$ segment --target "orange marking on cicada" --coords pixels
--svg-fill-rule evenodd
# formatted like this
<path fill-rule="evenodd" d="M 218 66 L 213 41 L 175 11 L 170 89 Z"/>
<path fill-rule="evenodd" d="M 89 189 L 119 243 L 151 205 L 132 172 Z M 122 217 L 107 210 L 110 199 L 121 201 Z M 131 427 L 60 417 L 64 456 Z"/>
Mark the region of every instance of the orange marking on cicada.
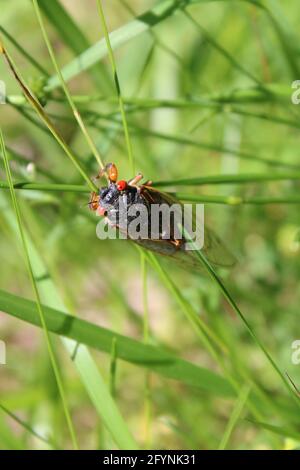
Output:
<path fill-rule="evenodd" d="M 113 163 L 109 163 L 102 169 L 101 169 L 99 173 L 96 177 L 97 180 L 105 175 L 106 175 L 110 183 L 114 183 L 117 181 L 118 175 L 118 171 L 116 165 Z"/>
<path fill-rule="evenodd" d="M 88 205 L 90 209 L 91 210 L 96 211 L 98 209 L 99 205 L 99 200 L 100 198 L 98 193 L 94 192 L 92 192 L 90 197 L 90 201 L 89 201 Z"/>

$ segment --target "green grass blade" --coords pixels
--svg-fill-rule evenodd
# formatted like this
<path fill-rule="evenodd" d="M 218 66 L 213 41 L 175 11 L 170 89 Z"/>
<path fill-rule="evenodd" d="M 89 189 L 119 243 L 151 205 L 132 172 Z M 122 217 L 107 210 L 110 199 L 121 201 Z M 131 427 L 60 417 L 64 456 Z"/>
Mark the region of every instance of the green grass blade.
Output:
<path fill-rule="evenodd" d="M 116 353 L 118 358 L 149 369 L 165 377 L 171 378 L 218 395 L 232 396 L 233 392 L 232 388 L 226 380 L 215 373 L 184 360 L 160 348 L 137 341 L 73 316 L 61 312 L 55 309 L 43 305 L 43 309 L 47 326 L 50 332 L 75 340 L 81 344 L 75 359 L 79 356 L 84 344 L 98 350 L 111 354 L 113 340 L 117 343 Z M 0 310 L 36 326 L 41 326 L 34 302 L 0 290 Z"/>
<path fill-rule="evenodd" d="M 250 392 L 250 387 L 246 386 L 241 389 L 240 395 L 237 400 L 229 420 L 223 436 L 219 446 L 219 450 L 225 450 L 228 444 L 229 440 L 236 425 L 238 421 L 246 403 Z"/>
<path fill-rule="evenodd" d="M 254 421 L 250 419 L 246 419 L 251 423 L 252 423 L 257 426 L 272 432 L 285 438 L 289 437 L 298 441 L 300 441 L 300 433 L 292 430 L 285 427 L 281 426 L 272 425 L 268 423 L 258 421 Z"/>

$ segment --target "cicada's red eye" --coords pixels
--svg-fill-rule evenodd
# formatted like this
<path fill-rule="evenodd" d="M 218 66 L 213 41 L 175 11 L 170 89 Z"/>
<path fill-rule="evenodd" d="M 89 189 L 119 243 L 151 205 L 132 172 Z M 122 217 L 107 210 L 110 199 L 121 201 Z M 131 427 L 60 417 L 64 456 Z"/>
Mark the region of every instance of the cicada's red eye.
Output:
<path fill-rule="evenodd" d="M 117 183 L 117 187 L 118 191 L 124 191 L 127 187 L 127 182 L 124 180 L 122 180 Z"/>

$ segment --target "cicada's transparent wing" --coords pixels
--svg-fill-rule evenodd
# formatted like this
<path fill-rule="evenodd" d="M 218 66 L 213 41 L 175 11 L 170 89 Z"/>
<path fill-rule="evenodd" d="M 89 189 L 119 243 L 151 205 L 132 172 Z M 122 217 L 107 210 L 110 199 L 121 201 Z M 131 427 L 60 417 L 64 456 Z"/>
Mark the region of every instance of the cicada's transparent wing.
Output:
<path fill-rule="evenodd" d="M 185 250 L 185 240 L 178 246 L 174 245 L 174 240 L 162 239 L 148 239 L 132 240 L 149 250 L 173 259 L 184 268 L 200 271 L 202 270 L 202 265 L 194 250 Z M 227 248 L 220 238 L 205 224 L 204 227 L 204 238 L 202 252 L 209 262 L 215 266 L 226 267 L 230 267 L 234 265 L 236 261 L 234 257 Z M 155 204 L 167 204 L 170 206 L 176 204 L 182 207 L 182 203 L 175 197 L 169 194 L 157 190 L 149 186 L 143 185 L 141 193 L 148 205 Z"/>
<path fill-rule="evenodd" d="M 204 231 L 204 243 L 202 251 L 207 260 L 214 265 L 227 268 L 232 267 L 236 263 L 236 259 L 234 256 L 225 244 L 216 233 L 205 224 Z"/>
<path fill-rule="evenodd" d="M 218 236 L 206 225 L 204 228 L 204 242 L 201 251 L 210 264 L 211 264 L 215 267 L 219 267 L 230 268 L 234 266 L 236 262 L 236 258 L 234 256 Z M 190 250 L 186 251 L 183 246 L 179 253 L 176 253 L 176 257 L 181 265 L 187 264 L 186 265 L 198 271 L 204 270 L 198 256 L 196 250 Z"/>
<path fill-rule="evenodd" d="M 202 252 L 209 262 L 215 266 L 226 267 L 228 268 L 234 266 L 236 259 L 226 245 L 216 233 L 205 223 L 204 218 L 197 221 L 200 224 L 204 224 L 203 234 L 204 238 L 203 243 Z M 151 198 L 151 200 L 157 203 L 166 203 L 170 205 L 180 203 L 178 199 L 172 195 L 158 191 L 156 189 L 147 186 L 146 196 Z M 172 257 L 181 258 L 181 264 L 184 264 L 184 259 L 186 259 L 186 263 L 195 267 L 199 263 L 199 259 L 192 250 L 184 250 L 184 246 L 179 250 L 168 250 L 166 246 L 164 246 L 163 250 L 168 252 L 172 251 Z M 155 245 L 157 252 L 162 248 L 157 244 Z M 193 220 L 193 226 L 196 226 L 195 220 Z"/>

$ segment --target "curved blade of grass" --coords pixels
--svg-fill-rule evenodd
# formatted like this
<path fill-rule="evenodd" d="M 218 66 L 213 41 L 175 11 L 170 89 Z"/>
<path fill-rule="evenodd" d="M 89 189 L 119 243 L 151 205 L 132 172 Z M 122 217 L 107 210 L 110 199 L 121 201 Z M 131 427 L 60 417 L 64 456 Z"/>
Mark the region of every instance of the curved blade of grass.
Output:
<path fill-rule="evenodd" d="M 28 249 L 23 229 L 21 214 L 12 181 L 12 177 L 6 152 L 1 127 L 0 129 L 0 141 L 8 183 L 9 183 L 12 202 L 17 221 L 20 236 L 22 244 L 24 257 L 32 287 L 36 300 L 36 306 L 38 311 L 41 324 L 43 329 L 50 360 L 56 381 L 62 403 L 63 408 L 67 424 L 70 434 L 74 449 L 78 449 L 78 446 L 75 432 L 67 404 L 67 402 L 63 385 L 50 337 L 45 320 L 43 309 L 41 303 L 39 291 L 35 279 L 31 263 Z"/>
<path fill-rule="evenodd" d="M 300 441 L 300 433 L 289 429 L 285 427 L 273 425 L 264 422 L 256 421 L 249 419 L 246 420 L 257 426 L 272 432 L 285 438 L 289 437 L 298 441 Z"/>
<path fill-rule="evenodd" d="M 232 396 L 233 390 L 225 379 L 210 371 L 179 358 L 161 348 L 140 342 L 65 313 L 43 305 L 46 323 L 49 330 L 54 333 L 74 340 L 81 343 L 76 357 L 76 361 L 84 344 L 103 352 L 111 353 L 113 340 L 117 343 L 116 353 L 117 357 L 142 367 L 146 367 L 163 376 L 174 379 L 218 395 Z M 0 290 L 0 307 L 1 311 L 8 313 L 28 323 L 41 327 L 35 303 L 28 300 Z"/>
<path fill-rule="evenodd" d="M 234 429 L 235 428 L 246 403 L 250 392 L 250 386 L 244 386 L 241 390 L 240 395 L 239 395 L 227 425 L 223 436 L 219 446 L 218 450 L 225 450 L 228 444 L 230 438 Z"/>
<path fill-rule="evenodd" d="M 51 60 L 54 67 L 59 78 L 60 82 L 65 94 L 73 113 L 76 120 L 82 132 L 91 151 L 94 155 L 100 167 L 103 168 L 104 166 L 102 159 L 96 146 L 86 127 L 80 114 L 77 108 L 72 99 L 72 97 L 64 80 L 61 72 L 55 57 L 54 51 L 45 28 L 41 14 L 39 8 L 37 0 L 31 0 L 40 26 Z"/>

